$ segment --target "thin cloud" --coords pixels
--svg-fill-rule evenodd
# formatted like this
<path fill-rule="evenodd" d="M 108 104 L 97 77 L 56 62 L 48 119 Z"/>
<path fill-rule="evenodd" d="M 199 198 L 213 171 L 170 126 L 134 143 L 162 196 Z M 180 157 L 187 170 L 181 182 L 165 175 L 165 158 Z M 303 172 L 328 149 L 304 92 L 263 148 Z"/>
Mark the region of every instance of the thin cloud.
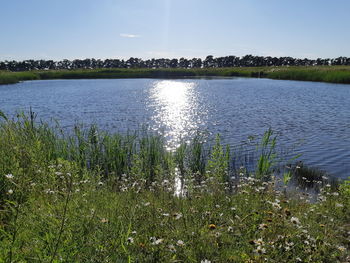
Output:
<path fill-rule="evenodd" d="M 122 33 L 121 32 L 120 37 L 127 38 L 139 38 L 140 36 L 141 35 L 130 34 Z"/>

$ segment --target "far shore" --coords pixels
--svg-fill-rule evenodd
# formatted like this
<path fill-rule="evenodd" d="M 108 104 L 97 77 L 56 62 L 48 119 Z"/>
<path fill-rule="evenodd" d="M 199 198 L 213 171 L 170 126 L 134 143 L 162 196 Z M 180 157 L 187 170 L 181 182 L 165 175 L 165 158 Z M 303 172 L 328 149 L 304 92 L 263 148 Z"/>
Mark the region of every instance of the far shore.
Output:
<path fill-rule="evenodd" d="M 13 84 L 27 80 L 73 79 L 108 79 L 131 78 L 180 78 L 203 77 L 246 77 L 263 78 L 287 80 L 291 80 L 312 81 L 334 83 L 350 84 L 350 66 L 295 66 L 291 67 L 285 66 L 280 67 L 242 67 L 220 68 L 199 68 L 193 69 L 171 68 L 148 69 L 146 68 L 122 68 L 100 69 L 84 69 L 64 70 L 32 71 L 11 72 L 9 71 L 0 71 L 0 84 Z"/>

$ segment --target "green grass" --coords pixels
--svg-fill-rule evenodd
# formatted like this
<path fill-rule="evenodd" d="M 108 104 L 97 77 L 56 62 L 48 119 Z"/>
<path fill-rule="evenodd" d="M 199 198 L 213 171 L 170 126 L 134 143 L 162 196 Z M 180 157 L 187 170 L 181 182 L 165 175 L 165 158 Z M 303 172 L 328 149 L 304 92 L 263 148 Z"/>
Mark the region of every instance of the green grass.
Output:
<path fill-rule="evenodd" d="M 72 134 L 67 134 L 35 120 L 35 116 L 32 112 L 29 116 L 23 115 L 13 120 L 3 118 L 0 122 L 0 262 L 200 262 L 206 260 L 213 262 L 349 262 L 350 200 L 350 182 L 344 182 L 334 191 L 327 185 L 321 188 L 317 203 L 312 201 L 314 196 L 293 191 L 280 191 L 275 185 L 280 183 L 278 178 L 266 175 L 272 172 L 271 165 L 275 159 L 267 157 L 274 146 L 273 135 L 268 130 L 261 143 L 264 165 L 257 168 L 258 176 L 240 171 L 234 181 L 228 180 L 229 163 L 232 153 L 221 143 L 219 135 L 210 150 L 197 139 L 188 144 L 184 144 L 174 153 L 166 151 L 163 138 L 142 131 L 126 135 L 104 133 L 94 126 L 86 130 L 77 126 Z M 181 172 L 185 187 L 183 196 L 174 195 L 177 166 Z"/>
<path fill-rule="evenodd" d="M 0 71 L 0 85 L 3 84 L 12 84 L 17 83 L 20 81 L 29 80 L 33 80 L 40 79 L 40 78 L 36 72 L 16 72 Z"/>
<path fill-rule="evenodd" d="M 82 70 L 62 70 L 40 71 L 18 72 L 0 72 L 0 84 L 12 84 L 23 80 L 46 79 L 74 79 L 125 78 L 172 78 L 195 77 L 230 77 L 234 76 L 247 77 L 256 77 L 276 79 L 291 80 L 316 81 L 325 82 L 350 84 L 350 66 L 321 66 L 309 67 L 301 66 L 299 67 L 251 67 L 229 68 L 213 68 L 191 69 L 104 69 Z"/>

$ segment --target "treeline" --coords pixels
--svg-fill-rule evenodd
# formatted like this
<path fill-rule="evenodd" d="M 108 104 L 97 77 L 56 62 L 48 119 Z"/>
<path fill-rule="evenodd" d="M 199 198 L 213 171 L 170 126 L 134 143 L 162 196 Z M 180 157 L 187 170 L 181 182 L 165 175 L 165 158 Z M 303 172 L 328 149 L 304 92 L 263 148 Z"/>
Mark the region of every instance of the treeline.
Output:
<path fill-rule="evenodd" d="M 44 70 L 78 69 L 118 68 L 147 68 L 151 69 L 164 68 L 212 68 L 235 67 L 255 67 L 278 66 L 315 66 L 338 65 L 350 65 L 350 58 L 344 57 L 340 57 L 332 59 L 319 59 L 300 59 L 289 57 L 269 57 L 248 55 L 241 57 L 234 56 L 214 57 L 210 55 L 203 60 L 200 58 L 185 59 L 187 58 L 173 59 L 164 59 L 166 58 L 144 60 L 132 57 L 127 60 L 119 59 L 108 59 L 104 60 L 98 59 L 81 59 L 56 61 L 50 60 L 35 60 L 13 61 L 4 61 L 0 62 L 0 70 L 17 71 Z"/>

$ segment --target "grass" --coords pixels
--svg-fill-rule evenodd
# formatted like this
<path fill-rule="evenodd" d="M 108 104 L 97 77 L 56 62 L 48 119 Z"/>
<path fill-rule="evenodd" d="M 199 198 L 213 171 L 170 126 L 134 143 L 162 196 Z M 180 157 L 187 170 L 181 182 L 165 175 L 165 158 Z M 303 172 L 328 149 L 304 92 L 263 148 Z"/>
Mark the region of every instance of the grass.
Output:
<path fill-rule="evenodd" d="M 315 81 L 324 82 L 350 84 L 350 66 L 314 66 L 312 67 L 298 66 L 292 67 L 244 67 L 222 68 L 181 69 L 119 69 L 65 70 L 38 71 L 16 72 L 10 72 L 4 71 L 0 72 L 0 84 L 12 84 L 23 80 L 48 79 L 87 79 L 110 78 L 172 78 L 195 77 L 230 77 L 234 76 L 247 77 L 252 77 L 291 80 Z"/>
<path fill-rule="evenodd" d="M 74 132 L 68 134 L 35 120 L 35 115 L 31 113 L 12 120 L 4 117 L 0 124 L 0 262 L 317 262 L 348 262 L 350 258 L 349 248 L 350 244 L 350 182 L 343 182 L 336 190 L 325 184 L 320 190 L 317 203 L 312 201 L 313 196 L 292 191 L 283 191 L 275 186 L 280 183 L 278 178 L 273 176 L 271 164 L 276 159 L 268 160 L 268 155 L 275 143 L 270 130 L 266 133 L 261 142 L 264 165 L 257 166 L 258 176 L 237 170 L 234 180 L 228 179 L 232 172 L 229 164 L 233 154 L 228 148 L 221 144 L 219 135 L 210 149 L 195 138 L 190 144 L 182 144 L 175 153 L 165 151 L 165 144 L 162 137 L 140 132 L 125 135 L 104 133 L 94 126 L 86 130 L 76 127 Z M 183 195 L 174 194 L 179 169 L 184 186 Z"/>

